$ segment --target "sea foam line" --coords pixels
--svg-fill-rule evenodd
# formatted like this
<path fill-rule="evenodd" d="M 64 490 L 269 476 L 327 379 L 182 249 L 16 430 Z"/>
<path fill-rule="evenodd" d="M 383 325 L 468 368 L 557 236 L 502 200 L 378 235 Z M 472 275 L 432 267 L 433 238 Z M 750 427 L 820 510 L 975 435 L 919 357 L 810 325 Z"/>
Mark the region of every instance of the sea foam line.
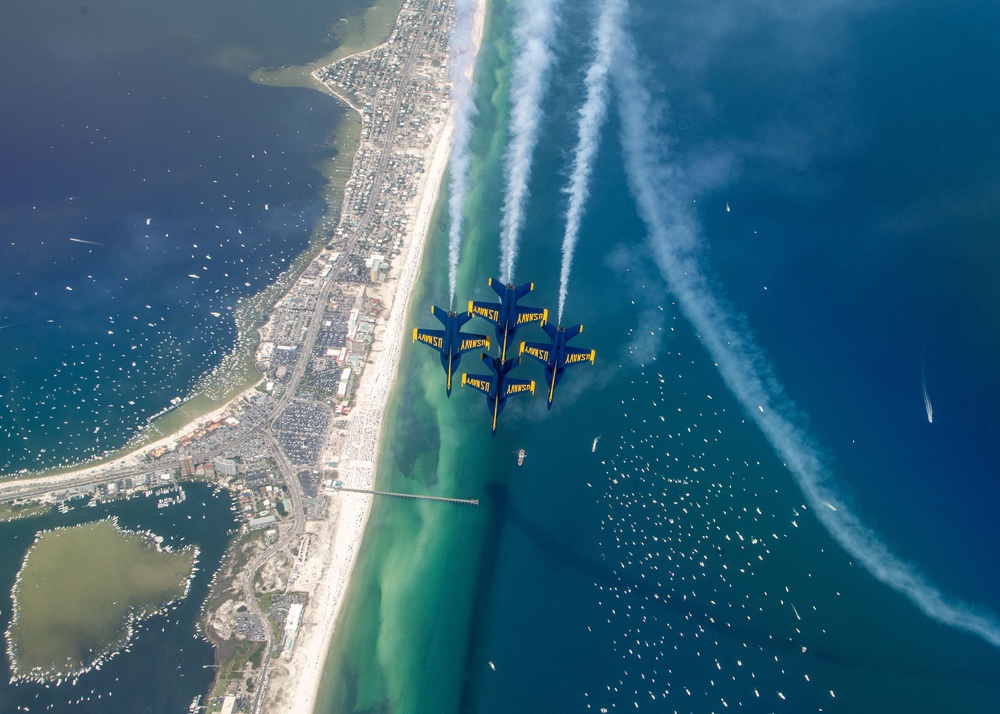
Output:
<path fill-rule="evenodd" d="M 556 0 L 519 0 L 516 4 L 515 25 L 513 35 L 516 47 L 511 74 L 510 95 L 510 137 L 505 155 L 505 193 L 501 224 L 501 279 L 505 282 L 512 281 L 518 240 L 524 221 L 524 206 L 527 196 L 533 155 L 537 142 L 541 112 L 540 108 L 553 55 L 552 48 L 556 22 L 555 15 Z"/>
<path fill-rule="evenodd" d="M 877 579 L 911 600 L 924 614 L 938 622 L 975 635 L 1000 648 L 1000 624 L 995 615 L 945 595 L 913 567 L 891 552 L 884 540 L 844 506 L 829 483 L 828 471 L 811 439 L 793 420 L 794 410 L 746 326 L 745 319 L 723 300 L 705 275 L 698 256 L 702 248 L 698 223 L 684 194 L 684 175 L 678 166 L 668 161 L 667 143 L 658 128 L 662 122 L 662 108 L 657 106 L 642 82 L 636 49 L 630 38 L 621 33 L 612 67 L 612 80 L 620 101 L 621 136 L 627 177 L 640 215 L 648 228 L 648 242 L 657 265 L 682 310 L 719 369 L 727 385 L 786 464 L 820 522 L 845 551 Z"/>
<path fill-rule="evenodd" d="M 616 37 L 621 31 L 622 20 L 627 8 L 627 0 L 609 0 L 602 7 L 594 33 L 594 56 L 585 76 L 586 98 L 578 113 L 578 124 L 577 141 L 569 184 L 564 190 L 569 197 L 562 249 L 562 260 L 558 306 L 558 323 L 562 325 L 562 319 L 574 253 L 579 234 L 584 207 L 590 195 L 590 182 L 600 140 L 601 128 L 606 118 L 609 92 L 608 78 Z"/>

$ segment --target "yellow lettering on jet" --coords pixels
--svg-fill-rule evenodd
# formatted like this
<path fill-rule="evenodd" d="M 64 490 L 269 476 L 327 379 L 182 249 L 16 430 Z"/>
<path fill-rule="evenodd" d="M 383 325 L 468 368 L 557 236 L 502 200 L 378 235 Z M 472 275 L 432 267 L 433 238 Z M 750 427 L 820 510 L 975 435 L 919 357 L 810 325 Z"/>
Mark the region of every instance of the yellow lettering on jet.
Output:
<path fill-rule="evenodd" d="M 588 361 L 593 363 L 595 358 L 595 351 L 592 351 L 588 353 L 571 353 L 566 356 L 566 364 L 574 364 Z"/>
<path fill-rule="evenodd" d="M 437 349 L 441 349 L 443 345 L 443 338 L 436 336 L 423 333 L 417 333 L 414 338 Z"/>
<path fill-rule="evenodd" d="M 545 312 L 538 312 L 522 313 L 518 315 L 517 325 L 521 325 L 540 321 L 545 318 Z"/>
<path fill-rule="evenodd" d="M 478 348 L 484 348 L 489 349 L 489 340 L 486 338 L 475 338 L 473 339 L 464 339 L 461 344 L 460 350 L 464 352 L 465 351 Z"/>
<path fill-rule="evenodd" d="M 481 306 L 472 304 L 471 307 L 470 312 L 476 315 L 484 318 L 494 323 L 498 321 L 499 317 L 499 311 L 495 309 L 491 309 Z"/>
<path fill-rule="evenodd" d="M 549 356 L 548 350 L 542 349 L 536 347 L 530 346 L 525 346 L 524 351 L 530 355 L 535 357 L 545 362 L 548 362 Z"/>
<path fill-rule="evenodd" d="M 506 394 L 508 395 L 526 392 L 534 393 L 534 383 L 533 381 L 529 383 L 509 384 L 507 386 Z"/>

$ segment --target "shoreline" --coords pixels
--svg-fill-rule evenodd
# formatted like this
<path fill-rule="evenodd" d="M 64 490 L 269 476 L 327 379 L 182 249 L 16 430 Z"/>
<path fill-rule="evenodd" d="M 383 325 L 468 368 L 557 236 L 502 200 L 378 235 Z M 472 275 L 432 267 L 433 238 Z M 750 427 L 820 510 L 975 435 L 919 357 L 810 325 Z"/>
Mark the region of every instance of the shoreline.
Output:
<path fill-rule="evenodd" d="M 12 683 L 33 682 L 47 686 L 68 683 L 75 684 L 84 674 L 98 668 L 128 649 L 133 642 L 138 624 L 156 615 L 163 614 L 188 596 L 197 571 L 201 549 L 197 544 L 191 544 L 178 548 L 163 545 L 163 538 L 149 530 L 136 530 L 121 526 L 117 516 L 109 516 L 98 520 L 74 525 L 61 526 L 37 532 L 32 544 L 25 553 L 11 589 L 12 615 L 4 636 Z M 191 561 L 187 574 L 178 586 L 183 585 L 182 590 L 176 595 L 152 606 L 141 603 L 129 607 L 122 621 L 122 626 L 100 649 L 91 650 L 89 661 L 80 660 L 74 668 L 62 669 L 53 664 L 47 668 L 36 666 L 24 671 L 18 671 L 17 643 L 24 635 L 17 632 L 23 605 L 19 601 L 19 597 L 23 597 L 23 578 L 32 556 L 37 550 L 41 541 L 47 536 L 54 533 L 75 531 L 105 523 L 110 524 L 115 531 L 125 539 L 137 539 L 144 549 L 152 547 L 157 553 L 164 554 L 191 553 Z"/>
<path fill-rule="evenodd" d="M 409 310 L 411 289 L 422 268 L 424 249 L 449 163 L 453 130 L 450 112 L 446 113 L 437 137 L 424 155 L 429 158 L 416 195 L 417 206 L 413 229 L 379 294 L 390 307 L 387 319 L 377 326 L 369 357 L 371 364 L 362 374 L 358 386 L 345 446 L 340 459 L 340 480 L 349 488 L 372 489 L 376 479 L 383 420 L 399 366 L 399 357 L 406 333 L 405 322 Z M 312 568 L 300 574 L 297 587 L 311 591 L 312 595 L 292 657 L 270 683 L 264 711 L 312 712 L 317 700 L 324 670 L 371 509 L 374 496 L 340 492 L 332 506 L 337 514 L 307 525 L 306 531 L 314 544 L 309 560 Z M 474 52 L 479 52 L 485 26 L 486 0 L 478 0 L 474 18 Z M 353 107 L 346 97 L 328 86 L 328 91 Z M 291 681 L 290 691 L 281 687 Z"/>
<path fill-rule="evenodd" d="M 305 247 L 288 268 L 257 294 L 247 296 L 236 317 L 238 334 L 232 349 L 224 355 L 217 366 L 196 379 L 179 405 L 169 404 L 145 420 L 121 446 L 74 463 L 0 474 L 0 485 L 41 481 L 63 476 L 75 477 L 98 474 L 103 470 L 115 468 L 122 459 L 129 465 L 137 465 L 143 454 L 190 434 L 198 425 L 219 417 L 232 405 L 263 382 L 266 376 L 256 368 L 253 359 L 260 341 L 257 322 L 264 323 L 305 270 L 322 250 L 326 242 L 322 234 L 323 223 L 329 219 L 331 211 L 339 214 L 345 191 L 344 172 L 348 177 L 361 144 L 360 137 L 354 136 L 349 127 L 339 126 L 334 135 L 339 154 L 330 160 L 323 172 L 329 183 L 327 194 L 328 211 L 318 220 Z M 349 57 L 371 51 L 383 44 L 395 25 L 395 21 L 405 0 L 377 0 L 368 10 L 346 19 L 341 44 L 328 54 L 303 66 L 294 66 L 277 70 L 257 69 L 249 74 L 250 81 L 267 86 L 308 88 L 331 96 L 356 113 L 360 125 L 360 110 L 346 97 L 328 87 L 313 75 L 316 70 Z M 228 364 L 234 364 L 239 377 L 237 386 L 226 391 L 223 397 L 212 396 L 214 376 Z M 339 152 L 339 142 L 354 139 L 352 151 Z M 186 415 L 176 425 L 172 424 L 178 411 Z M 345 152 L 350 158 L 345 161 L 342 157 Z"/>
<path fill-rule="evenodd" d="M 294 668 L 298 659 L 304 659 L 304 669 L 292 677 L 297 685 L 289 711 L 302 712 L 312 711 L 335 629 L 335 624 L 348 587 L 374 496 L 362 494 L 337 494 L 339 509 L 338 516 L 325 535 L 332 535 L 332 550 L 325 570 L 317 575 L 324 591 L 320 608 L 313 609 L 310 619 L 322 625 L 310 633 L 304 627 L 290 669 Z M 409 306 L 409 293 L 397 284 L 392 299 L 392 307 L 381 338 L 376 337 L 374 363 L 358 385 L 357 404 L 348 433 L 348 441 L 356 448 L 344 450 L 342 462 L 348 464 L 340 479 L 349 488 L 372 489 L 375 481 L 377 457 L 383 418 L 398 368 L 400 348 L 405 334 L 405 319 Z M 427 184 L 417 222 L 424 227 L 416 232 L 400 272 L 393 280 L 398 283 L 411 284 L 419 271 L 425 239 L 447 164 L 451 131 L 446 129 L 437 140 L 431 167 L 425 175 Z"/>
<path fill-rule="evenodd" d="M 357 375 L 351 417 L 327 428 L 315 468 L 337 460 L 341 479 L 350 487 L 371 489 L 375 480 L 384 414 L 390 400 L 405 336 L 413 284 L 421 272 L 425 246 L 434 219 L 451 152 L 452 125 L 446 50 L 442 37 L 451 25 L 440 18 L 454 17 L 454 0 L 385 0 L 374 7 L 399 7 L 385 40 L 366 50 L 349 52 L 330 65 L 289 68 L 291 78 L 312 67 L 309 86 L 332 96 L 355 113 L 344 121 L 356 135 L 356 144 L 332 161 L 327 192 L 329 210 L 315 227 L 308 246 L 276 281 L 252 298 L 246 318 L 264 314 L 270 320 L 316 264 L 332 266 L 337 258 L 324 253 L 324 230 L 334 218 L 340 235 L 356 226 L 346 214 L 352 199 L 359 226 L 391 217 L 383 202 L 390 192 L 398 195 L 395 218 L 401 225 L 386 275 L 366 288 L 388 309 L 377 319 L 362 371 Z M 342 604 L 349 585 L 373 499 L 371 495 L 338 493 L 328 495 L 328 509 L 306 520 L 300 499 L 293 519 L 281 523 L 280 552 L 285 552 L 300 535 L 308 545 L 308 555 L 296 565 L 296 589 L 310 595 L 294 648 L 282 655 L 268 653 L 253 710 L 308 712 L 315 705 Z M 246 341 L 252 343 L 248 375 L 223 401 L 195 389 L 182 403 L 168 407 L 151 419 L 122 447 L 87 462 L 45 471 L 10 475 L 0 481 L 0 499 L 13 500 L 42 494 L 42 502 L 61 490 L 113 480 L 132 468 L 146 472 L 177 470 L 185 437 L 241 407 L 265 379 L 254 359 L 263 338 L 255 321 L 244 321 L 235 350 L 224 358 L 241 376 L 247 367 Z M 337 79 L 319 72 L 380 51 L 391 61 L 406 60 L 394 84 L 362 86 L 359 95 L 349 83 L 334 87 Z M 378 172 L 394 161 L 410 168 L 404 180 L 383 186 L 384 193 L 367 195 L 355 171 L 371 164 L 372 152 L 380 154 Z M 473 52 L 478 55 L 485 29 L 487 0 L 476 0 L 473 23 Z M 230 444 L 271 430 L 269 423 L 249 421 L 250 430 L 232 438 Z M 422 40 L 423 23 L 415 41 L 433 44 L 411 44 L 414 13 L 435 30 Z M 164 415 L 178 427 L 148 442 Z M 371 105 L 387 108 L 394 103 L 387 134 L 385 116 L 374 117 Z M 292 494 L 299 490 L 291 466 L 281 469 Z M 349 155 L 349 179 L 340 176 Z M 195 416 L 183 407 L 196 399 Z M 336 131 L 337 143 L 352 133 Z M 166 447 L 174 457 L 152 453 Z M 363 199 L 363 218 L 357 206 L 359 192 Z M 413 109 L 423 112 L 419 127 Z M 401 105 L 399 133 L 394 130 Z M 282 413 L 285 396 L 273 416 Z M 281 73 L 269 73 L 271 82 Z"/>

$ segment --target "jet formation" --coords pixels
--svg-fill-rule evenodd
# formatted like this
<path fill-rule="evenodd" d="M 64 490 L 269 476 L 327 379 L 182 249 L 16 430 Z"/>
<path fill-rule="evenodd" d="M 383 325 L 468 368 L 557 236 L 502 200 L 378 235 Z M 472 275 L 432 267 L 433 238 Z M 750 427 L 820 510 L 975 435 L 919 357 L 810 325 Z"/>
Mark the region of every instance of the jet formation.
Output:
<path fill-rule="evenodd" d="M 454 311 L 448 311 L 433 305 L 430 312 L 444 325 L 445 330 L 425 330 L 413 328 L 413 342 L 419 341 L 437 350 L 440 354 L 441 361 L 446 373 L 446 393 L 450 397 L 454 372 L 458 366 L 463 353 L 477 349 L 490 349 L 490 342 L 488 337 L 484 335 L 462 333 L 460 328 L 473 318 L 470 313 L 460 314 Z"/>
<path fill-rule="evenodd" d="M 535 391 L 535 381 L 512 378 L 509 373 L 521 363 L 521 355 L 527 354 L 542 363 L 548 389 L 547 404 L 551 410 L 556 385 L 560 382 L 567 366 L 585 362 L 594 363 L 596 351 L 569 346 L 567 342 L 584 330 L 582 325 L 566 327 L 548 324 L 548 310 L 518 305 L 518 301 L 533 290 L 533 283 L 514 285 L 492 278 L 487 282 L 499 298 L 499 303 L 469 301 L 466 313 L 450 312 L 436 306 L 431 308 L 432 313 L 445 326 L 444 330 L 425 330 L 415 327 L 412 341 L 425 344 L 438 351 L 446 374 L 446 393 L 450 397 L 453 376 L 463 353 L 476 349 L 490 349 L 490 340 L 485 335 L 462 333 L 461 328 L 476 315 L 493 324 L 500 355 L 496 358 L 485 352 L 480 356 L 490 369 L 490 375 L 462 374 L 462 385 L 472 387 L 485 394 L 491 417 L 491 432 L 495 435 L 499 416 L 509 396 Z M 507 355 L 514 350 L 515 339 L 518 328 L 538 323 L 549 337 L 549 343 L 521 342 L 517 357 L 508 359 Z"/>

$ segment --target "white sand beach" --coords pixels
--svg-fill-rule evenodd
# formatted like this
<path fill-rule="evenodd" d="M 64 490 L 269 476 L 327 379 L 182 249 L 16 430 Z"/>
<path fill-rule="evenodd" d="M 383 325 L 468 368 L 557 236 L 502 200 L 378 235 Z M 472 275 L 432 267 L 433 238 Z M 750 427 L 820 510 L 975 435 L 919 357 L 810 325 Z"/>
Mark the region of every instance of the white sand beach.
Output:
<path fill-rule="evenodd" d="M 452 126 L 443 107 L 444 118 L 437 135 L 425 153 L 425 167 L 416 196 L 417 209 L 415 218 L 400 255 L 395 258 L 387 280 L 376 292 L 388 309 L 386 319 L 377 329 L 369 357 L 371 364 L 365 370 L 359 383 L 344 450 L 340 457 L 340 479 L 349 488 L 373 489 L 383 418 L 398 366 L 400 351 L 408 333 L 405 320 L 409 306 L 410 288 L 416 283 L 430 223 L 449 160 Z M 310 712 L 314 707 L 324 667 L 336 629 L 338 615 L 347 591 L 373 498 L 366 494 L 334 493 L 329 514 L 324 520 L 308 522 L 305 531 L 310 534 L 309 556 L 299 569 L 295 589 L 310 592 L 310 602 L 305 612 L 291 660 L 274 663 L 264 710 L 270 712 Z M 486 0 L 478 0 L 474 26 L 475 49 L 478 53 L 485 24 Z"/>

